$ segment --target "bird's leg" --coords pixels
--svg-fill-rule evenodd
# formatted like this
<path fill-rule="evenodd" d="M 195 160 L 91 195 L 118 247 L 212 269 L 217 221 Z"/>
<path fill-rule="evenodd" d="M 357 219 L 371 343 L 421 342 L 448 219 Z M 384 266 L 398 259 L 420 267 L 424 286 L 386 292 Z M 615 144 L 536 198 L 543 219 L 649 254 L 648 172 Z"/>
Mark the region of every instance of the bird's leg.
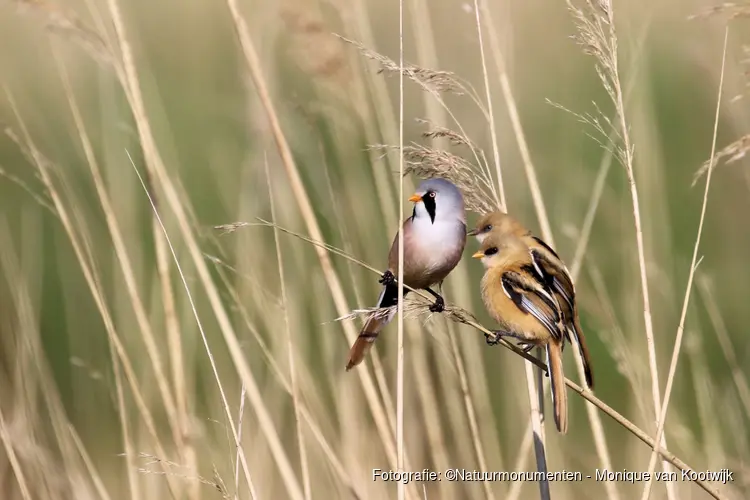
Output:
<path fill-rule="evenodd" d="M 379 281 L 379 283 L 384 284 L 382 285 L 387 286 L 392 285 L 396 283 L 396 278 L 393 273 L 389 270 L 386 270 L 381 277 Z"/>
<path fill-rule="evenodd" d="M 519 342 L 519 346 L 523 346 L 522 349 L 523 352 L 528 354 L 535 346 L 535 344 L 526 342 Z"/>
<path fill-rule="evenodd" d="M 516 339 L 520 341 L 518 346 L 523 346 L 522 348 L 523 352 L 528 353 L 536 346 L 519 335 L 513 332 L 502 330 L 493 330 L 491 334 L 485 333 L 485 336 L 487 344 L 493 346 L 499 343 L 500 337 L 511 337 Z"/>
<path fill-rule="evenodd" d="M 513 337 L 514 336 L 511 332 L 503 330 L 492 330 L 492 332 L 484 334 L 488 345 L 493 346 L 497 345 L 502 337 L 509 336 Z"/>
<path fill-rule="evenodd" d="M 435 297 L 435 302 L 429 307 L 429 311 L 439 313 L 444 310 L 445 304 L 443 297 L 439 294 L 428 287 L 424 289 L 429 293 Z"/>

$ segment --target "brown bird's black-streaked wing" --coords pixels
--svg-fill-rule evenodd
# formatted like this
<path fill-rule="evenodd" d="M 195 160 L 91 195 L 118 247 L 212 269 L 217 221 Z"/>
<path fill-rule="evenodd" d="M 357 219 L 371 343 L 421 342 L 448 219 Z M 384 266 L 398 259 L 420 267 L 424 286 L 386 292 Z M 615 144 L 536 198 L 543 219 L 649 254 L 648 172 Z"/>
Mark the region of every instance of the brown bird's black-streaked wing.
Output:
<path fill-rule="evenodd" d="M 547 288 L 553 291 L 561 297 L 565 303 L 560 305 L 569 308 L 571 313 L 575 307 L 575 290 L 571 279 L 556 253 L 539 239 L 535 238 L 536 241 L 542 243 L 544 248 L 551 253 L 554 259 L 549 258 L 545 253 L 537 249 L 531 249 L 531 255 L 535 270 Z"/>
<path fill-rule="evenodd" d="M 530 314 L 540 322 L 549 332 L 554 339 L 561 340 L 563 336 L 563 331 L 558 303 L 543 283 L 535 278 L 534 269 L 530 266 L 521 267 L 521 272 L 509 271 L 503 273 L 502 280 L 503 289 L 506 294 L 523 313 Z"/>
<path fill-rule="evenodd" d="M 577 308 L 575 300 L 575 289 L 571 278 L 566 268 L 555 252 L 539 238 L 534 237 L 535 241 L 540 244 L 541 249 L 534 248 L 530 251 L 534 268 L 546 286 L 558 300 L 566 324 L 565 335 L 570 342 L 570 332 L 574 335 L 583 361 L 587 384 L 592 389 L 594 384 L 590 357 L 584 336 L 581 329 L 577 315 Z"/>

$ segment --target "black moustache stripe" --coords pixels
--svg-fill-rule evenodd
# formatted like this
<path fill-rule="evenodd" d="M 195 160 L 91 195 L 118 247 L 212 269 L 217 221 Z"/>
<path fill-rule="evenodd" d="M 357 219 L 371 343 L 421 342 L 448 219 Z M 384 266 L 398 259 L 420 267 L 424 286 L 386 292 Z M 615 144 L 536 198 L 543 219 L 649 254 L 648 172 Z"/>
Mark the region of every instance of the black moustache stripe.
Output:
<path fill-rule="evenodd" d="M 422 200 L 433 224 L 435 219 L 436 213 L 436 207 L 435 198 L 428 193 L 422 198 Z"/>

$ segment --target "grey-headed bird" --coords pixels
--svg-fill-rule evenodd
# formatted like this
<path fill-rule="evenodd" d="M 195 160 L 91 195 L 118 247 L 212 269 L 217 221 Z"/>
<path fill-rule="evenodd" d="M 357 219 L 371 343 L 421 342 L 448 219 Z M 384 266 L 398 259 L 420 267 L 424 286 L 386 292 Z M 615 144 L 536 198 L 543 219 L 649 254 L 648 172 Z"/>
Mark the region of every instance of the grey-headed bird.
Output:
<path fill-rule="evenodd" d="M 593 389 L 593 377 L 589 354 L 578 318 L 574 287 L 569 272 L 557 254 L 542 240 L 534 236 L 516 220 L 502 212 L 494 212 L 481 217 L 475 228 L 469 234 L 477 237 L 481 244 L 481 249 L 472 256 L 481 259 L 486 269 L 482 282 L 482 295 L 488 311 L 502 327 L 498 334 L 516 338 L 532 347 L 537 344 L 546 348 L 552 391 L 555 420 L 558 430 L 564 433 L 567 429 L 567 402 L 562 361 L 562 352 L 565 340 L 575 337 L 583 363 L 587 385 Z"/>
<path fill-rule="evenodd" d="M 466 243 L 466 223 L 463 196 L 455 185 L 445 179 L 433 178 L 422 182 L 409 200 L 414 203 L 413 214 L 402 224 L 404 253 L 403 283 L 409 287 L 425 290 L 435 297 L 435 302 L 429 307 L 432 312 L 441 312 L 444 307 L 444 298 L 430 287 L 437 285 L 441 286 L 443 281 L 459 262 Z M 395 311 L 384 316 L 372 316 L 366 322 L 350 351 L 347 371 L 361 362 L 384 326 L 395 317 Z M 384 285 L 377 303 L 378 308 L 390 307 L 398 304 L 398 290 L 396 280 L 398 273 L 398 244 L 399 238 L 398 233 L 393 241 L 388 257 L 388 267 L 379 281 Z M 404 296 L 410 291 L 404 287 Z"/>

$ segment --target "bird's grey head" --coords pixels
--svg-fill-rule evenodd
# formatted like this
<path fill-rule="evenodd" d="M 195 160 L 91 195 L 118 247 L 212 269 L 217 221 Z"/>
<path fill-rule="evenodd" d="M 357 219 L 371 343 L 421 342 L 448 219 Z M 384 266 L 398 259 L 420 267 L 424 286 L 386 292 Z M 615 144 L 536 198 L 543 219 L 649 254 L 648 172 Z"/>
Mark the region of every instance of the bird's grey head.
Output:
<path fill-rule="evenodd" d="M 459 220 L 465 223 L 465 213 L 463 196 L 460 191 L 454 184 L 447 180 L 440 178 L 434 178 L 423 181 L 418 187 L 414 195 L 409 200 L 415 203 L 413 214 L 414 218 L 425 218 L 434 224 L 437 221 L 442 221 Z"/>

